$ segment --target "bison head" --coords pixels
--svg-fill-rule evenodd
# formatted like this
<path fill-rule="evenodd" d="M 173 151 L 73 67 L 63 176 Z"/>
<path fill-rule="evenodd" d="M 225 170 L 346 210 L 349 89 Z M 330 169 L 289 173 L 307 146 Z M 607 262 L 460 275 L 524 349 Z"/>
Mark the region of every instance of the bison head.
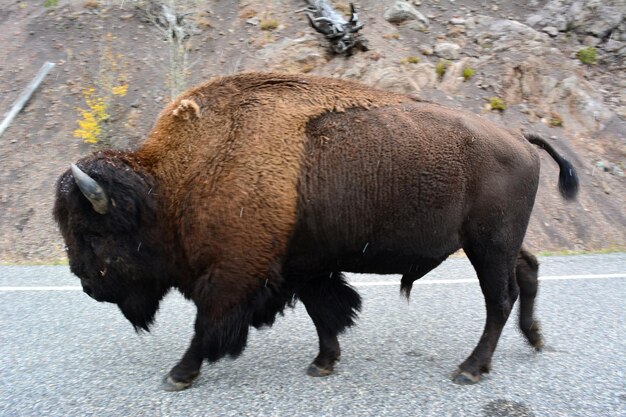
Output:
<path fill-rule="evenodd" d="M 158 227 L 156 194 L 151 176 L 144 173 L 130 162 L 116 157 L 111 153 L 104 153 L 81 161 L 62 175 L 57 184 L 54 214 L 66 244 L 71 271 L 80 278 L 84 292 L 97 301 L 116 303 L 124 315 L 137 328 L 148 329 L 154 318 L 160 301 L 170 287 L 165 266 L 166 251 L 162 249 L 165 239 Z"/>

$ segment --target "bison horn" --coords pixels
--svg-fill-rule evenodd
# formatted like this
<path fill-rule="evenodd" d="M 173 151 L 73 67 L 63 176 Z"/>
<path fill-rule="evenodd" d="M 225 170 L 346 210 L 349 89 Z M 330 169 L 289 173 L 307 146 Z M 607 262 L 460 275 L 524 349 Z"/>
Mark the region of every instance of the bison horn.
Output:
<path fill-rule="evenodd" d="M 75 164 L 71 164 L 71 170 L 77 185 L 82 193 L 91 203 L 95 211 L 101 214 L 106 214 L 108 211 L 108 198 L 104 190 L 95 180 L 78 168 Z"/>

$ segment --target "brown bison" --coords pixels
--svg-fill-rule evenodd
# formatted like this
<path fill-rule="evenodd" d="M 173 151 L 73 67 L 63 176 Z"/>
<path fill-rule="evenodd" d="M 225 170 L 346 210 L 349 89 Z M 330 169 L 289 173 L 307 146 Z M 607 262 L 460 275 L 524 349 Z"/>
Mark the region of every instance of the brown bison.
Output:
<path fill-rule="evenodd" d="M 487 309 L 486 328 L 472 354 L 459 367 L 454 378 L 457 383 L 473 383 L 490 370 L 492 354 L 515 300 L 521 292 L 519 326 L 532 346 L 539 349 L 543 344 L 533 312 L 538 266 L 535 258 L 521 248 L 538 187 L 540 160 L 531 143 L 545 149 L 560 166 L 559 186 L 564 198 L 574 198 L 579 184 L 572 166 L 541 138 L 509 131 L 477 116 L 399 94 L 376 90 L 354 82 L 300 75 L 248 73 L 214 79 L 181 95 L 162 112 L 144 143 L 134 152 L 102 151 L 81 160 L 59 178 L 54 215 L 66 242 L 71 271 L 80 277 L 84 292 L 96 300 L 115 303 L 135 328 L 148 329 L 164 295 L 174 287 L 197 306 L 194 336 L 184 356 L 165 378 L 166 390 L 186 389 L 198 375 L 204 358 L 211 362 L 243 352 L 250 326 L 272 325 L 277 314 L 300 299 L 315 324 L 319 337 L 319 353 L 308 369 L 309 376 L 329 375 L 340 355 L 337 335 L 353 324 L 361 305 L 360 296 L 347 284 L 342 272 L 402 274 L 401 291 L 408 297 L 413 283 L 462 247 L 477 272 Z"/>

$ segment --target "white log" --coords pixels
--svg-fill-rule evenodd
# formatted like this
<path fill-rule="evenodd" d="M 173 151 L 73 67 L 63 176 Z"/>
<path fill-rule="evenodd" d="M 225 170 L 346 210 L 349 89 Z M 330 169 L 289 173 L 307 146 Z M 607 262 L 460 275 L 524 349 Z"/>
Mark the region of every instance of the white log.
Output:
<path fill-rule="evenodd" d="M 0 125 L 0 137 L 3 134 L 17 114 L 19 113 L 39 86 L 45 77 L 56 64 L 47 61 L 41 68 L 34 79 L 29 84 L 22 92 L 11 108 L 9 112 L 7 112 L 4 119 Z"/>

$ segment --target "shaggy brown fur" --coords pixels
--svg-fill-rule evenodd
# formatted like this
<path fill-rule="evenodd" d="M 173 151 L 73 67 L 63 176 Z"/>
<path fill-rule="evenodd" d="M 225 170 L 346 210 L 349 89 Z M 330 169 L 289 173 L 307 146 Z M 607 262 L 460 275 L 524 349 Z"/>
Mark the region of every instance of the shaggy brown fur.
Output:
<path fill-rule="evenodd" d="M 69 170 L 59 180 L 54 214 L 66 242 L 72 271 L 80 277 L 85 292 L 97 300 L 115 302 L 133 325 L 148 330 L 164 294 L 175 286 L 198 307 L 194 337 L 182 360 L 169 372 L 167 389 L 185 389 L 198 374 L 203 358 L 213 362 L 228 354 L 236 357 L 245 347 L 249 326 L 272 325 L 276 314 L 299 298 L 316 325 L 321 349 L 307 372 L 315 377 L 329 374 L 341 354 L 336 336 L 353 323 L 361 304 L 359 295 L 346 283 L 341 271 L 402 273 L 401 288 L 408 298 L 413 282 L 441 263 L 450 254 L 462 246 L 476 269 L 487 306 L 486 330 L 474 352 L 460 366 L 456 382 L 476 382 L 488 368 L 502 328 L 522 287 L 520 326 L 531 345 L 541 347 L 541 338 L 532 312 L 537 285 L 537 264 L 531 254 L 520 250 L 534 201 L 539 175 L 539 157 L 528 141 L 544 148 L 561 166 L 560 187 L 565 198 L 574 198 L 578 183 L 572 166 L 540 137 L 512 132 L 471 114 L 420 101 L 408 96 L 375 90 L 353 82 L 308 76 L 249 73 L 215 79 L 182 95 L 164 109 L 144 143 L 134 152 L 100 152 L 78 162 L 77 166 L 96 181 L 108 198 L 107 214 L 98 214 L 81 192 Z"/>
<path fill-rule="evenodd" d="M 266 280 L 281 280 L 281 275 L 270 273 L 278 268 L 296 220 L 297 184 L 306 141 L 306 124 L 312 119 L 326 112 L 342 112 L 349 108 L 369 108 L 412 101 L 410 97 L 370 89 L 360 84 L 337 80 L 278 74 L 264 75 L 248 73 L 234 76 L 215 79 L 182 95 L 161 113 L 154 128 L 136 155 L 141 164 L 161 181 L 164 189 L 176 191 L 163 195 L 164 212 L 175 214 L 170 224 L 176 224 L 183 248 L 195 276 L 202 275 L 205 280 L 218 273 L 220 280 L 211 284 L 219 298 L 208 300 L 206 308 L 217 318 L 265 285 Z M 177 118 L 178 109 L 189 101 L 197 103 L 201 119 Z M 202 287 L 209 285 L 194 280 L 195 291 L 207 291 Z"/>

